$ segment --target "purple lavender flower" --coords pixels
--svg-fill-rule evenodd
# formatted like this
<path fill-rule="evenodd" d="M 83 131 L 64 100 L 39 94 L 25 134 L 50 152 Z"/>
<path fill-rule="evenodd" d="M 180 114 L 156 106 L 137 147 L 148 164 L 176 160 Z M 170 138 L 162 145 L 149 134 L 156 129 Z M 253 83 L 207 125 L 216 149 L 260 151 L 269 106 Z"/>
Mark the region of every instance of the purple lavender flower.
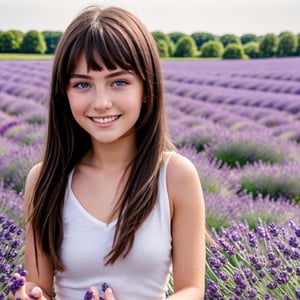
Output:
<path fill-rule="evenodd" d="M 18 291 L 25 283 L 23 278 L 21 278 L 17 279 L 17 278 L 13 276 L 11 279 L 11 283 L 9 287 L 9 291 L 13 292 L 14 293 Z"/>
<path fill-rule="evenodd" d="M 289 241 L 289 245 L 294 248 L 298 248 L 299 244 L 299 243 L 296 237 L 292 236 L 293 237 L 290 237 Z"/>
<path fill-rule="evenodd" d="M 10 188 L 14 190 L 18 193 L 22 193 L 24 189 L 25 181 L 26 176 L 28 172 L 33 165 L 38 162 L 38 160 L 40 153 L 40 148 L 36 146 L 32 145 L 32 146 L 19 145 L 9 152 L 4 154 L 5 155 L 0 156 L 0 172 L 5 188 Z"/>
<path fill-rule="evenodd" d="M 108 287 L 109 289 L 109 285 L 105 282 L 103 283 L 101 288 L 104 293 Z"/>
<path fill-rule="evenodd" d="M 84 297 L 84 300 L 92 300 L 93 296 L 93 292 L 91 290 L 87 290 Z"/>
<path fill-rule="evenodd" d="M 9 219 L 4 215 L 0 215 L 0 280 L 0 293 L 5 294 L 6 295 L 9 290 L 14 291 L 18 289 L 24 283 L 22 279 L 17 279 L 12 275 L 18 272 L 22 276 L 26 276 L 26 272 L 22 269 L 21 265 L 23 260 L 23 231 L 13 221 Z"/>
<path fill-rule="evenodd" d="M 218 233 L 214 230 L 213 238 L 220 247 L 207 247 L 206 280 L 206 299 L 228 299 L 228 296 L 233 294 L 240 299 L 294 299 L 296 294 L 296 289 L 300 272 L 299 265 L 300 259 L 299 250 L 299 246 L 294 247 L 299 239 L 295 234 L 295 228 L 296 224 L 291 220 L 285 227 L 274 223 L 266 225 L 259 221 L 259 230 L 252 230 L 244 223 L 239 223 L 232 221 L 231 226 L 223 229 Z M 220 264 L 220 257 L 223 255 L 227 256 L 228 262 L 224 264 Z M 239 229 L 240 239 L 232 238 L 232 233 Z M 229 255 L 228 250 L 231 247 L 237 249 L 233 255 Z M 238 251 L 241 241 L 245 246 L 242 251 Z M 280 243 L 281 247 L 277 247 Z"/>

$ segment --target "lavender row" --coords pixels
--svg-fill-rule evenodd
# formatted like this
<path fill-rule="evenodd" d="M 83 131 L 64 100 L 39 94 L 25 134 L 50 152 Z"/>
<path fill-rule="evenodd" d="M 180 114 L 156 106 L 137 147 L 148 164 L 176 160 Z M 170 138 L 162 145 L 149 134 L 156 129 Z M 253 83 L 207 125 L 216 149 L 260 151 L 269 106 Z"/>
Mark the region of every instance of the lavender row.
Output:
<path fill-rule="evenodd" d="M 181 148 L 181 152 L 193 161 L 198 171 L 205 195 L 208 218 L 213 215 L 215 220 L 219 222 L 221 226 L 229 225 L 230 220 L 237 220 L 241 221 L 246 220 L 253 225 L 257 220 L 258 216 L 262 217 L 266 223 L 274 222 L 279 223 L 285 223 L 291 218 L 300 223 L 300 206 L 292 201 L 286 201 L 285 197 L 281 196 L 275 199 L 268 195 L 264 197 L 262 194 L 258 194 L 254 202 L 252 196 L 244 190 L 239 193 L 237 193 L 241 186 L 242 182 L 245 177 L 252 178 L 259 177 L 261 172 L 268 176 L 274 171 L 277 179 L 282 181 L 295 180 L 294 186 L 298 187 L 298 194 L 300 188 L 299 184 L 297 185 L 296 181 L 300 174 L 297 170 L 299 164 L 294 163 L 286 164 L 284 169 L 282 165 L 275 165 L 265 164 L 261 162 L 254 165 L 247 165 L 246 167 L 233 170 L 226 166 L 220 167 L 220 163 L 216 160 L 211 161 L 204 153 L 197 153 L 194 148 L 186 147 Z M 257 180 L 258 185 L 261 182 Z M 292 188 L 291 191 L 296 190 Z"/>
<path fill-rule="evenodd" d="M 291 114 L 296 114 L 300 112 L 300 96 L 291 94 L 281 94 L 273 92 L 265 92 L 231 88 L 226 88 L 218 86 L 211 86 L 205 85 L 201 86 L 197 84 L 191 84 L 183 82 L 174 82 L 166 81 L 166 92 L 172 95 L 176 95 L 190 97 L 196 100 L 200 100 L 212 103 L 221 104 L 221 103 L 235 105 L 237 104 L 251 107 L 253 106 L 271 108 L 284 111 Z"/>
<path fill-rule="evenodd" d="M 165 73 L 165 79 L 174 83 L 179 82 L 183 82 L 191 84 L 196 84 L 200 85 L 200 89 L 203 85 L 214 86 L 218 86 L 226 88 L 242 89 L 254 91 L 259 91 L 280 93 L 295 94 L 300 94 L 300 81 L 293 81 L 295 82 L 281 80 L 267 79 L 256 78 L 252 78 L 241 76 L 228 76 L 219 74 L 214 75 L 200 74 L 196 77 L 193 73 L 186 71 L 188 73 L 172 73 L 174 72 Z"/>
<path fill-rule="evenodd" d="M 300 57 L 291 57 L 289 58 L 264 59 L 248 60 L 226 60 L 218 61 L 220 60 L 213 61 L 209 60 L 189 61 L 185 61 L 183 65 L 180 61 L 163 61 L 163 69 L 165 74 L 172 73 L 180 74 L 185 73 L 194 74 L 198 76 L 202 74 L 209 76 L 211 75 L 224 76 L 253 78 L 270 79 L 292 81 L 300 81 L 299 67 L 300 63 Z"/>
<path fill-rule="evenodd" d="M 8 96 L 14 97 L 18 97 L 20 101 L 25 100 L 31 100 L 32 102 L 36 102 L 36 104 L 45 104 L 48 95 L 48 91 L 46 87 L 44 87 L 36 86 L 30 83 L 16 82 L 12 81 L 8 81 L 4 79 L 0 79 L 0 88 L 1 98 L 10 97 Z"/>
<path fill-rule="evenodd" d="M 16 144 L 40 144 L 44 140 L 45 132 L 45 128 L 43 124 L 36 124 L 28 123 L 19 118 L 13 117 L 9 115 L 5 114 L 0 111 L 0 137 L 8 139 Z M 1 145 L 5 147 L 6 142 Z M 28 114 L 33 114 L 36 112 L 31 112 Z M 41 117 L 37 115 L 36 118 Z M 0 153 L 1 155 L 1 150 Z"/>
<path fill-rule="evenodd" d="M 25 98 L 21 95 L 10 95 L 6 93 L 0 92 L 0 110 L 10 115 L 17 116 L 21 116 L 25 114 L 30 112 L 37 111 L 40 115 L 41 122 L 45 118 L 46 114 L 46 108 L 45 104 L 37 103 L 35 96 L 38 96 L 38 98 L 43 100 L 47 97 L 44 95 L 40 98 L 39 92 L 32 89 L 30 94 L 27 95 L 28 98 Z M 21 91 L 21 87 L 17 88 Z"/>
<path fill-rule="evenodd" d="M 212 123 L 220 125 L 219 130 L 224 127 L 233 131 L 249 129 L 256 129 L 263 132 L 267 132 L 271 135 L 282 137 L 283 140 L 290 140 L 298 141 L 300 133 L 300 129 L 298 117 L 279 110 L 275 110 L 271 108 L 249 107 L 241 105 L 234 105 L 220 104 L 218 105 L 204 101 L 198 100 L 196 101 L 189 97 L 166 94 L 166 98 L 168 106 L 168 112 L 170 116 L 170 122 L 173 127 L 177 127 L 177 124 L 181 125 L 181 119 L 185 120 L 186 124 L 186 127 L 194 127 L 190 123 L 203 126 L 203 123 Z M 177 114 L 176 118 L 171 116 Z"/>
<path fill-rule="evenodd" d="M 9 80 L 16 78 L 14 81 L 21 81 L 25 80 L 28 82 L 37 80 L 41 83 L 44 82 L 44 87 L 49 80 L 49 77 L 52 64 L 52 60 L 32 61 L 17 61 L 9 60 L 0 62 L 1 74 L 1 78 Z"/>

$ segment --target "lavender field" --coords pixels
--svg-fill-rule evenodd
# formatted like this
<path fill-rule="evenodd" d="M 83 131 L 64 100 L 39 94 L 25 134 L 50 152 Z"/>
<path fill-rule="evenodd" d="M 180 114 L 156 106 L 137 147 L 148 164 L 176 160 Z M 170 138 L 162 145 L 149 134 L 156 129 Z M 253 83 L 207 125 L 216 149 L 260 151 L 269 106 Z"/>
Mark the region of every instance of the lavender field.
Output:
<path fill-rule="evenodd" d="M 204 191 L 207 213 L 207 227 L 212 236 L 222 249 L 207 245 L 207 299 L 300 299 L 300 110 L 300 58 L 210 61 L 162 61 L 165 84 L 165 98 L 171 136 L 182 153 L 192 160 L 197 167 Z M 24 225 L 22 196 L 26 175 L 30 167 L 39 160 L 45 132 L 46 109 L 51 61 L 0 61 L 0 217 L 0 226 L 10 219 L 22 229 Z M 7 259 L 5 272 L 0 259 L 0 270 L 3 274 L 3 283 L 15 265 Z M 15 255 L 22 256 L 22 239 L 18 234 Z M 0 232 L 0 242 L 4 245 L 9 243 Z"/>

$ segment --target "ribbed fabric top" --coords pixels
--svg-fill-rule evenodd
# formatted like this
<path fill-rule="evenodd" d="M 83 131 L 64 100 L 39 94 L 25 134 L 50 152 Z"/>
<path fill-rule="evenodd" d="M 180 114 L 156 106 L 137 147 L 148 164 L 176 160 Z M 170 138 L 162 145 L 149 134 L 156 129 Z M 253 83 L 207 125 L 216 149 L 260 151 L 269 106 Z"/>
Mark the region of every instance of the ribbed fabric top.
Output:
<path fill-rule="evenodd" d="M 166 169 L 171 153 L 168 153 L 160 172 L 159 183 L 158 200 L 152 212 L 136 233 L 133 246 L 127 257 L 118 259 L 113 265 L 104 265 L 104 258 L 111 249 L 115 230 L 116 221 L 109 224 L 104 223 L 94 217 L 83 208 L 72 192 L 71 185 L 73 172 L 70 173 L 67 187 L 63 214 L 64 236 L 61 251 L 61 259 L 65 268 L 64 272 L 55 271 L 55 287 L 58 300 L 83 300 L 85 292 L 89 287 L 94 286 L 100 290 L 103 283 L 107 283 L 112 289 L 117 300 L 164 300 L 169 275 L 171 270 L 171 225 L 170 210 L 166 180 Z"/>

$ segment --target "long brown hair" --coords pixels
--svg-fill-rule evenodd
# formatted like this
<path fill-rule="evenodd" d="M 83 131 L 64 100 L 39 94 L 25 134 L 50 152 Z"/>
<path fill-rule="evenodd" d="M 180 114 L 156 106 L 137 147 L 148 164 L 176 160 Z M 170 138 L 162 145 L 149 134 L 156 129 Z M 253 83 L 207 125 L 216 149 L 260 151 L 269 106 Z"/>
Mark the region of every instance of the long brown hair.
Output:
<path fill-rule="evenodd" d="M 135 233 L 152 210 L 157 199 L 159 169 L 163 151 L 173 147 L 169 140 L 167 132 L 163 96 L 162 75 L 157 47 L 151 34 L 139 20 L 131 13 L 121 8 L 111 7 L 104 9 L 94 6 L 84 10 L 76 17 L 63 34 L 57 47 L 52 69 L 52 76 L 50 93 L 47 137 L 40 175 L 36 185 L 32 201 L 32 214 L 30 220 L 33 229 L 35 241 L 39 244 L 43 252 L 52 259 L 54 267 L 60 270 L 64 268 L 59 255 L 63 237 L 63 226 L 62 215 L 66 185 L 69 173 L 91 146 L 90 136 L 77 124 L 72 115 L 66 93 L 70 75 L 74 69 L 79 55 L 84 52 L 89 69 L 98 70 L 103 68 L 97 63 L 99 56 L 105 67 L 111 70 L 117 67 L 127 70 L 133 70 L 142 79 L 144 86 L 144 99 L 139 118 L 136 124 L 136 133 L 137 153 L 130 167 L 130 173 L 124 190 L 119 200 L 118 208 L 119 214 L 114 240 L 113 247 L 107 257 L 107 263 L 114 263 L 119 257 L 126 257 L 133 244 Z"/>

